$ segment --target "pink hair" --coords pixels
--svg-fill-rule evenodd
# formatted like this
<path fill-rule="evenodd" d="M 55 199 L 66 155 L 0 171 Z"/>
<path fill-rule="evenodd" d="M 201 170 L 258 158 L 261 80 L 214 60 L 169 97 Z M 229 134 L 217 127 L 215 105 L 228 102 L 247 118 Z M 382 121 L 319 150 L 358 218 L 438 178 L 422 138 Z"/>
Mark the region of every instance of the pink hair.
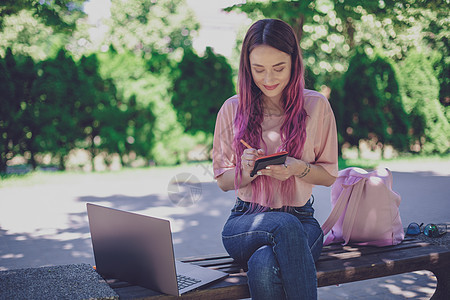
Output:
<path fill-rule="evenodd" d="M 291 55 L 292 64 L 290 81 L 283 91 L 282 96 L 282 104 L 285 114 L 285 118 L 280 130 L 282 143 L 278 150 L 284 150 L 289 152 L 289 156 L 299 159 L 302 155 L 306 136 L 305 124 L 307 115 L 304 106 L 304 69 L 301 55 L 297 39 L 293 30 L 288 24 L 280 20 L 270 19 L 266 19 L 255 22 L 249 29 L 244 39 L 242 47 L 238 77 L 239 97 L 239 103 L 235 120 L 235 135 L 233 144 L 236 154 L 235 190 L 237 190 L 242 180 L 241 157 L 245 147 L 239 142 L 242 138 L 255 148 L 261 148 L 267 151 L 267 147 L 262 139 L 263 106 L 262 93 L 253 80 L 251 72 L 249 56 L 252 50 L 258 45 L 267 45 Z M 252 183 L 252 202 L 271 208 L 274 201 L 274 192 L 280 189 L 284 205 L 289 207 L 294 199 L 294 178 L 292 177 L 283 182 L 267 176 L 258 176 Z"/>

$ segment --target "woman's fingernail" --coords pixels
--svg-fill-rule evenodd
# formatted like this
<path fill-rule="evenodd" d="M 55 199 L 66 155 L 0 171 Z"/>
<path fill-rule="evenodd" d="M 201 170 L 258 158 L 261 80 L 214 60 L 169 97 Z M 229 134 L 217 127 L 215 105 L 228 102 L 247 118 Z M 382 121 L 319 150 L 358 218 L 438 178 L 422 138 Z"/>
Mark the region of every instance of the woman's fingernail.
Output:
<path fill-rule="evenodd" d="M 257 175 L 262 175 L 262 173 L 263 172 L 259 171 L 258 170 Z"/>
<path fill-rule="evenodd" d="M 270 169 L 270 166 L 267 166 L 266 169 Z"/>

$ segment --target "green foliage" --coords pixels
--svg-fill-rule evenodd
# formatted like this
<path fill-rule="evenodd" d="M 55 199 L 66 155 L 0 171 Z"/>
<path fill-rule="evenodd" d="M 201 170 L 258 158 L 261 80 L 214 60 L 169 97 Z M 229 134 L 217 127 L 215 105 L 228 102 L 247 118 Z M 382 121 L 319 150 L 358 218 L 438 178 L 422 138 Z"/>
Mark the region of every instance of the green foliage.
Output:
<path fill-rule="evenodd" d="M 338 166 L 339 170 L 342 170 L 349 167 L 357 167 L 368 170 L 376 169 L 381 162 L 381 161 L 376 160 L 360 159 L 343 159 L 340 155 L 338 161 Z"/>
<path fill-rule="evenodd" d="M 305 88 L 307 89 L 316 90 L 320 88 L 316 85 L 318 85 L 317 83 L 319 82 L 318 75 L 315 74 L 308 65 L 304 63 L 305 71 L 304 75 L 305 77 Z"/>
<path fill-rule="evenodd" d="M 54 57 L 56 54 L 51 47 L 51 44 L 57 42 L 58 37 L 53 35 L 53 29 L 45 25 L 38 19 L 34 18 L 30 11 L 23 10 L 16 15 L 8 16 L 3 22 L 3 27 L 0 33 L 0 55 L 4 55 L 6 48 L 11 48 L 11 49 L 15 55 L 29 55 L 35 60 L 43 60 L 50 56 Z"/>
<path fill-rule="evenodd" d="M 95 151 L 103 151 L 109 154 L 119 154 L 123 166 L 131 162 L 130 156 L 135 157 L 142 157 L 148 160 L 152 158 L 151 151 L 154 144 L 154 137 L 153 130 L 155 118 L 151 104 L 147 101 L 137 102 L 134 94 L 130 95 L 123 92 L 123 87 L 130 83 L 133 88 L 133 81 L 126 76 L 143 76 L 137 72 L 131 74 L 125 69 L 131 70 L 137 66 L 133 56 L 129 56 L 124 59 L 113 52 L 109 54 L 104 54 L 100 55 L 100 61 L 97 60 L 97 56 L 91 56 L 81 60 L 86 69 L 90 66 L 96 65 L 95 72 L 91 72 L 98 80 L 97 88 L 99 91 L 98 104 L 93 108 L 91 120 L 93 122 L 88 129 L 92 137 L 90 144 L 90 148 L 93 156 L 99 153 Z M 89 59 L 95 59 L 95 63 L 87 61 Z M 101 78 L 112 78 L 105 81 Z M 107 156 L 107 165 L 110 161 Z M 96 81 L 90 79 L 91 83 Z M 131 57 L 131 61 L 126 59 Z M 135 63 L 130 66 L 130 62 Z M 96 73 L 100 71 L 102 75 Z M 109 69 L 110 66 L 115 69 Z M 116 77 L 120 74 L 121 77 Z"/>
<path fill-rule="evenodd" d="M 362 51 L 357 51 L 356 55 L 351 59 L 348 71 L 345 75 L 341 96 L 334 94 L 331 100 L 337 116 L 339 134 L 352 146 L 358 146 L 361 139 L 369 140 L 374 147 L 379 143 L 383 145 L 391 145 L 398 150 L 408 150 L 409 142 L 408 132 L 409 126 L 408 117 L 403 107 L 399 84 L 398 72 L 394 64 L 388 59 L 378 54 L 370 58 Z"/>
<path fill-rule="evenodd" d="M 148 61 L 158 54 L 171 54 L 170 56 L 177 52 L 180 56 L 180 50 L 184 48 L 189 48 L 192 44 L 192 32 L 199 29 L 199 27 L 195 20 L 193 12 L 188 8 L 184 0 L 163 0 L 159 1 L 145 0 L 136 0 L 130 1 L 112 0 L 111 11 L 111 18 L 109 24 L 110 28 L 107 37 L 107 43 L 113 46 L 120 54 L 126 50 L 142 56 Z"/>
<path fill-rule="evenodd" d="M 139 156 L 149 160 L 153 158 L 152 149 L 155 143 L 155 133 L 154 135 L 156 117 L 154 114 L 153 104 L 146 105 L 138 104 L 135 97 L 130 97 L 127 110 L 130 114 L 127 131 L 128 135 L 127 142 L 128 148 Z"/>
<path fill-rule="evenodd" d="M 439 101 L 439 83 L 432 68 L 432 63 L 420 52 L 414 50 L 409 52 L 407 58 L 401 64 L 401 69 L 406 112 L 408 113 L 411 120 L 414 141 L 419 145 L 419 149 L 426 153 L 445 153 L 449 151 L 450 143 L 450 126 L 443 107 Z"/>
<path fill-rule="evenodd" d="M 32 95 L 32 85 L 37 76 L 35 66 L 33 60 L 27 56 L 14 56 L 9 48 L 4 58 L 2 61 L 4 68 L 1 72 L 3 77 L 0 84 L 2 90 L 1 95 L 1 107 L 0 111 L 1 117 L 0 126 L 1 146 L 0 151 L 2 158 L 0 170 L 4 172 L 6 167 L 6 161 L 17 155 L 23 155 L 27 152 L 33 154 L 39 150 L 35 141 L 38 128 L 37 124 L 35 100 Z M 37 166 L 32 154 L 29 161 L 33 168 Z"/>
<path fill-rule="evenodd" d="M 400 79 L 394 63 L 383 58 L 379 57 L 379 53 L 393 60 L 402 60 L 410 50 L 417 47 L 428 53 L 442 53 L 432 57 L 435 75 L 439 81 L 440 89 L 429 83 L 439 94 L 440 103 L 448 107 L 449 102 L 448 73 L 449 65 L 448 40 L 449 34 L 448 1 L 420 1 L 410 0 L 398 1 L 390 0 L 382 1 L 372 0 L 363 2 L 354 0 L 279 1 L 275 2 L 254 0 L 228 8 L 227 11 L 238 10 L 246 13 L 254 20 L 264 17 L 282 19 L 290 24 L 298 34 L 306 66 L 311 70 L 315 78 L 315 89 L 319 89 L 322 85 L 332 86 L 331 102 L 337 119 L 339 144 L 347 142 L 356 146 L 361 138 L 369 139 L 373 142 L 393 145 L 398 150 L 403 151 L 409 149 L 410 137 L 407 133 L 410 122 L 416 133 L 415 139 L 423 150 L 436 147 L 443 151 L 447 151 L 449 138 L 446 134 L 450 110 L 429 101 L 417 106 L 417 112 L 413 113 L 411 123 L 405 113 L 411 112 L 414 101 L 403 101 L 399 85 Z M 425 132 L 434 137 L 432 142 L 423 145 Z M 363 49 L 374 58 L 361 56 L 356 49 Z M 414 114 L 429 115 L 428 119 L 415 117 Z M 358 84 L 349 84 L 349 78 L 353 78 Z M 355 93 L 360 93 L 356 102 L 348 99 L 355 99 Z M 434 141 L 439 139 L 442 146 L 437 146 Z M 412 81 L 414 77 L 411 72 L 408 78 Z M 347 102 L 353 103 L 348 107 Z M 357 55 L 351 60 L 352 55 Z"/>
<path fill-rule="evenodd" d="M 232 69 L 223 56 L 215 54 L 212 49 L 208 47 L 203 57 L 197 56 L 193 51 L 189 50 L 185 51 L 183 58 L 178 67 L 180 74 L 174 83 L 173 91 L 172 103 L 177 111 L 178 120 L 184 127 L 187 132 L 194 133 L 201 131 L 212 134 L 214 130 L 216 116 L 224 101 L 235 93 L 235 89 L 232 80 Z"/>
<path fill-rule="evenodd" d="M 338 145 L 338 152 L 339 156 L 342 156 L 342 145 L 347 141 L 345 140 L 346 134 L 346 122 L 345 117 L 346 111 L 346 107 L 344 103 L 345 89 L 344 91 L 345 76 L 341 75 L 330 82 L 331 93 L 329 99 L 330 104 L 334 113 L 337 127 Z"/>
<path fill-rule="evenodd" d="M 35 17 L 41 19 L 45 25 L 50 26 L 59 31 L 69 31 L 74 29 L 76 20 L 85 14 L 82 11 L 82 5 L 86 0 L 63 0 L 47 1 L 25 0 L 2 0 L 0 3 L 0 30 L 4 24 L 2 22 L 6 16 L 16 15 L 25 10 L 30 12 Z"/>
<path fill-rule="evenodd" d="M 184 133 L 184 129 L 177 120 L 175 111 L 170 101 L 169 88 L 170 90 L 170 80 L 166 74 L 152 73 L 147 68 L 148 64 L 144 59 L 139 57 L 128 51 L 120 54 L 112 48 L 107 52 L 99 55 L 101 63 L 100 71 L 103 76 L 112 78 L 118 90 L 118 94 L 126 100 L 125 102 L 128 108 L 136 106 L 141 107 L 140 112 L 151 111 L 153 116 L 138 115 L 134 121 L 135 128 L 141 128 L 141 132 L 134 136 L 135 143 L 143 147 L 147 141 L 148 149 L 144 150 L 140 149 L 141 153 L 147 151 L 146 158 L 154 160 L 157 164 L 166 165 L 172 165 L 186 160 L 186 152 L 193 147 L 198 139 Z M 153 142 L 150 137 L 154 137 Z"/>
<path fill-rule="evenodd" d="M 129 111 L 122 111 L 120 107 L 120 100 L 117 96 L 116 89 L 113 82 L 109 79 L 104 79 L 99 73 L 99 62 L 97 56 L 94 54 L 87 57 L 83 56 L 78 63 L 80 79 L 80 83 L 83 87 L 79 92 L 79 100 L 75 103 L 78 119 L 78 125 L 82 130 L 84 138 L 78 142 L 78 147 L 83 148 L 89 151 L 91 155 L 92 169 L 95 170 L 93 162 L 93 158 L 103 152 L 110 154 L 117 153 L 121 159 L 130 150 L 125 147 L 127 139 L 127 128 L 126 124 L 131 117 Z"/>
<path fill-rule="evenodd" d="M 85 0 L 74 0 L 70 1 L 66 0 L 50 1 L 22 0 L 13 1 L 0 1 L 0 55 L 4 55 L 7 48 L 11 48 L 15 55 L 19 54 L 32 57 L 35 61 L 44 60 L 50 57 L 55 57 L 59 49 L 67 44 L 70 37 L 76 30 L 77 21 L 85 16 L 81 9 L 82 5 Z"/>
<path fill-rule="evenodd" d="M 306 1 L 278 1 L 274 2 L 270 1 L 250 1 L 244 4 L 237 4 L 225 9 L 225 11 L 239 10 L 248 14 L 252 18 L 258 17 L 257 13 L 260 13 L 268 18 L 275 18 L 283 20 L 292 26 L 297 35 L 299 42 L 302 38 L 303 32 L 303 25 L 305 24 L 312 23 L 315 15 L 324 15 L 317 3 L 320 1 L 312 0 L 308 0 Z"/>
<path fill-rule="evenodd" d="M 18 100 L 15 96 L 15 91 L 14 80 L 11 73 L 15 66 L 15 62 L 10 50 L 6 54 L 5 58 L 0 60 L 0 100 L 1 98 L 0 113 L 0 173 L 6 172 L 6 165 L 8 160 L 11 159 L 15 152 L 17 152 L 15 140 L 17 139 L 17 128 L 15 122 L 20 111 L 20 104 Z"/>
<path fill-rule="evenodd" d="M 82 132 L 77 124 L 77 118 L 76 103 L 80 101 L 78 93 L 80 89 L 80 80 L 77 66 L 71 57 L 62 49 L 58 54 L 56 58 L 39 63 L 37 67 L 38 78 L 34 82 L 32 92 L 33 97 L 40 100 L 36 105 L 39 116 L 39 121 L 36 130 L 39 130 L 37 141 L 40 147 L 40 152 L 49 153 L 53 156 L 59 158 L 60 168 L 65 169 L 65 159 L 71 150 L 75 148 L 76 141 L 82 137 Z"/>
<path fill-rule="evenodd" d="M 28 151 L 30 154 L 30 162 L 33 168 L 36 168 L 37 164 L 33 155 L 39 151 L 39 147 L 36 142 L 37 133 L 39 129 L 38 126 L 39 121 L 36 115 L 37 111 L 35 111 L 37 99 L 33 97 L 32 92 L 33 84 L 37 77 L 37 74 L 35 64 L 31 57 L 27 56 L 15 56 L 16 64 L 16 70 L 14 74 L 14 83 L 16 87 L 16 91 L 15 96 L 16 100 L 20 101 L 21 111 L 16 122 L 21 131 L 19 135 L 20 139 L 16 143 L 20 148 L 20 154 L 25 155 Z"/>
<path fill-rule="evenodd" d="M 312 70 L 317 79 L 317 86 L 325 85 L 329 86 L 331 81 L 340 76 L 348 67 L 349 58 L 354 54 L 354 49 L 360 47 L 380 50 L 388 57 L 395 60 L 402 59 L 410 48 L 420 46 L 427 50 L 434 49 L 443 54 L 447 61 L 450 56 L 448 52 L 449 47 L 448 43 L 450 18 L 448 18 L 448 0 L 445 5 L 441 0 L 431 1 L 418 1 L 412 0 L 396 1 L 392 0 L 382 1 L 374 0 L 364 1 L 352 0 L 278 1 L 274 2 L 253 0 L 227 8 L 226 11 L 242 11 L 255 21 L 263 17 L 272 18 L 279 18 L 289 23 L 299 34 L 300 43 L 306 65 Z M 447 73 L 443 73 L 441 82 L 448 78 Z M 445 95 L 441 95 L 441 102 L 446 103 Z M 448 90 L 448 85 L 446 90 L 441 86 L 441 91 Z"/>
<path fill-rule="evenodd" d="M 2 141 L 0 171 L 5 173 L 7 161 L 18 154 L 28 157 L 34 169 L 37 165 L 35 158 L 36 154 L 49 154 L 59 162 L 61 170 L 65 168 L 66 158 L 72 150 L 81 148 L 90 151 L 92 160 L 97 154 L 106 154 L 106 162 L 109 163 L 111 155 L 118 153 L 123 165 L 127 157 L 144 157 L 150 160 L 153 143 L 153 132 L 154 116 L 149 103 L 142 105 L 133 100 L 125 101 L 118 94 L 113 81 L 99 75 L 99 62 L 95 54 L 83 58 L 77 63 L 62 49 L 55 58 L 40 62 L 36 66 L 30 57 L 14 56 L 9 49 L 5 58 L 0 61 L 3 79 L 0 85 L 2 96 L 0 134 Z"/>
<path fill-rule="evenodd" d="M 346 38 L 348 29 L 346 23 L 350 15 L 359 19 L 361 16 L 361 11 L 356 11 L 354 7 L 350 8 L 352 4 L 359 5 L 356 0 L 350 1 L 345 1 L 346 5 L 332 1 L 322 0 L 311 0 L 307 1 L 279 1 L 275 2 L 267 1 L 249 1 L 244 4 L 235 5 L 224 10 L 227 11 L 237 10 L 247 13 L 254 21 L 263 17 L 282 19 L 292 26 L 298 37 L 303 53 L 304 62 L 308 70 L 306 79 L 308 88 L 319 89 L 323 85 L 328 85 L 332 78 L 337 76 L 345 70 L 348 64 L 348 58 L 351 54 L 349 44 L 353 43 Z"/>
<path fill-rule="evenodd" d="M 440 103 L 445 106 L 447 111 L 449 110 L 450 106 L 450 57 L 446 56 L 439 52 L 435 51 L 431 55 L 430 59 L 434 73 L 438 81 L 440 86 L 439 97 Z M 450 114 L 446 117 L 450 122 Z"/>

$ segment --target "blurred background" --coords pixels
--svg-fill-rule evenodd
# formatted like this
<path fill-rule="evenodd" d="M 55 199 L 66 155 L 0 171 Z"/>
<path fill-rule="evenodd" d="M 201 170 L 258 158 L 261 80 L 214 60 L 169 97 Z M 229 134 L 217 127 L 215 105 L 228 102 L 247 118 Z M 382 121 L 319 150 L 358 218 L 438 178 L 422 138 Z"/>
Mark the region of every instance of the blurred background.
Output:
<path fill-rule="evenodd" d="M 0 170 L 4 179 L 8 174 L 40 170 L 64 170 L 87 171 L 115 170 L 127 167 L 167 166 L 209 160 L 216 114 L 224 101 L 236 93 L 236 79 L 240 46 L 245 32 L 254 21 L 263 18 L 279 18 L 289 23 L 296 30 L 304 58 L 307 88 L 318 90 L 328 97 L 335 113 L 339 136 L 341 167 L 346 159 L 388 159 L 402 157 L 439 155 L 448 158 L 450 140 L 449 43 L 449 0 L 421 1 L 413 0 L 391 1 L 321 0 L 293 1 L 121 0 L 60 0 L 56 1 L 18 0 L 0 2 Z"/>

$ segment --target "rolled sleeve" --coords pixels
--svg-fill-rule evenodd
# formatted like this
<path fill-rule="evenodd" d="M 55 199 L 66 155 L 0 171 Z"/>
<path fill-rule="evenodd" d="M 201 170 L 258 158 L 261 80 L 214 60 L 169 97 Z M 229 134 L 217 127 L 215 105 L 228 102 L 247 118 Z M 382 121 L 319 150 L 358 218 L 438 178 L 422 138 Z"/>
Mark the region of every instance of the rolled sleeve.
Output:
<path fill-rule="evenodd" d="M 213 166 L 214 176 L 216 179 L 226 171 L 234 168 L 236 164 L 235 152 L 233 148 L 234 130 L 234 122 L 235 110 L 237 103 L 237 98 L 234 97 L 227 100 L 222 107 L 217 116 L 213 144 L 213 152 L 212 156 L 213 160 Z"/>
<path fill-rule="evenodd" d="M 316 126 L 314 142 L 315 164 L 322 166 L 331 176 L 338 177 L 338 143 L 336 123 L 334 114 L 328 101 L 325 97 L 319 97 L 318 105 L 315 117 L 317 121 Z"/>

